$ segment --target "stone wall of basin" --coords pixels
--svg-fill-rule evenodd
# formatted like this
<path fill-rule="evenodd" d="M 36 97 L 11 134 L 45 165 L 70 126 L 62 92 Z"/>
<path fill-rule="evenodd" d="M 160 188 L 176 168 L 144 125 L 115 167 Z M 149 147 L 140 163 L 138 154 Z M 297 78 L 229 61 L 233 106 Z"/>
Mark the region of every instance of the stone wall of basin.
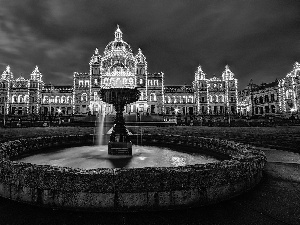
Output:
<path fill-rule="evenodd" d="M 0 195 L 6 198 L 41 206 L 47 206 L 57 208 L 109 211 L 154 210 L 179 208 L 184 207 L 201 206 L 218 202 L 240 194 L 252 188 L 260 181 L 266 160 L 264 153 L 252 147 L 227 141 L 207 138 L 157 135 L 144 135 L 142 142 L 150 144 L 160 143 L 176 145 L 190 146 L 193 151 L 204 149 L 227 155 L 230 159 L 215 163 L 178 167 L 154 167 L 123 169 L 119 168 L 113 169 L 93 169 L 89 170 L 33 164 L 13 161 L 14 158 L 24 154 L 50 150 L 63 146 L 73 146 L 93 144 L 93 136 L 75 136 L 40 137 L 7 142 L 0 144 Z"/>

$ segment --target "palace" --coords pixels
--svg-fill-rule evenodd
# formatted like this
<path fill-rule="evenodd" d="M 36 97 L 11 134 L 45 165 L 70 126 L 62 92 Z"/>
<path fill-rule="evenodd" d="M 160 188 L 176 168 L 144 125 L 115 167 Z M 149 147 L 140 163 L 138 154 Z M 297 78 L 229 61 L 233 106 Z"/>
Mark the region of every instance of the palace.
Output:
<path fill-rule="evenodd" d="M 196 70 L 194 80 L 191 85 L 165 85 L 163 72 L 149 74 L 147 60 L 140 48 L 135 55 L 129 44 L 123 40 L 123 34 L 118 25 L 114 35 L 114 40 L 108 43 L 101 56 L 97 47 L 89 62 L 89 72 L 85 73 L 73 72 L 73 84 L 68 86 L 45 84 L 42 78 L 43 76 L 36 65 L 28 80 L 21 76 L 15 79 L 10 67 L 8 65 L 0 78 L 0 115 L 19 115 L 38 114 L 47 115 L 52 114 L 74 115 L 108 113 L 113 113 L 113 107 L 103 102 L 99 96 L 99 91 L 104 88 L 119 87 L 137 87 L 141 93 L 140 99 L 136 102 L 126 106 L 125 112 L 129 114 L 134 113 L 169 115 L 246 115 L 289 114 L 298 113 L 300 101 L 300 65 L 296 62 L 292 71 L 284 78 L 268 84 L 256 85 L 251 83 L 242 91 L 238 92 L 238 81 L 227 64 L 220 77 L 207 78 L 200 65 Z"/>

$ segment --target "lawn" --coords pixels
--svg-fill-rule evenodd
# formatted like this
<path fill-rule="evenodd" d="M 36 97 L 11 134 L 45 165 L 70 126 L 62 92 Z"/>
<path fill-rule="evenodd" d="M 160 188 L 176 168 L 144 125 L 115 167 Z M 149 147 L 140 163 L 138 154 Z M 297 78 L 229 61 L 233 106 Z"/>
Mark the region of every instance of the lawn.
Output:
<path fill-rule="evenodd" d="M 173 126 L 169 127 L 129 127 L 129 131 L 138 132 L 153 134 L 177 134 L 185 136 L 194 136 L 210 137 L 231 140 L 247 144 L 251 144 L 258 147 L 263 147 L 289 151 L 300 153 L 300 126 L 272 127 L 199 127 L 195 126 L 191 127 L 187 126 Z M 33 127 L 31 128 L 0 128 L 0 142 L 25 137 L 49 136 L 56 135 L 83 134 L 92 134 L 98 130 L 91 127 L 37 127 Z"/>
<path fill-rule="evenodd" d="M 142 133 L 161 134 L 177 134 L 185 136 L 199 136 L 213 138 L 225 139 L 252 145 L 259 147 L 274 148 L 274 149 L 290 151 L 300 153 L 300 126 L 270 127 L 218 127 L 184 126 L 181 127 L 177 126 L 172 127 L 152 127 L 142 128 Z M 136 131 L 141 132 L 141 127 L 136 129 L 132 129 Z"/>

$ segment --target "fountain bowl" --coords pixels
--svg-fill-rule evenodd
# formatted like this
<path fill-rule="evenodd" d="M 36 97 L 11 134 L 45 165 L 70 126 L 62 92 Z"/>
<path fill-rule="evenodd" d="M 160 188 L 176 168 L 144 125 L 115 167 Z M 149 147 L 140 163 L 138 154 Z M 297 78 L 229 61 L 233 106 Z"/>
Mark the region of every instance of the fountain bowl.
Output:
<path fill-rule="evenodd" d="M 39 206 L 63 209 L 78 210 L 111 211 L 128 211 L 173 209 L 191 207 L 197 207 L 216 203 L 233 197 L 243 193 L 254 187 L 261 179 L 266 161 L 266 157 L 263 152 L 253 147 L 229 141 L 191 136 L 187 137 L 172 135 L 143 135 L 143 144 L 156 145 L 162 144 L 181 146 L 185 148 L 204 150 L 219 154 L 225 155 L 230 159 L 213 163 L 174 167 L 117 168 L 81 169 L 34 164 L 14 161 L 14 159 L 23 155 L 64 147 L 93 145 L 93 135 L 78 135 L 42 137 L 23 139 L 0 143 L 0 196 L 16 201 L 27 203 Z"/>

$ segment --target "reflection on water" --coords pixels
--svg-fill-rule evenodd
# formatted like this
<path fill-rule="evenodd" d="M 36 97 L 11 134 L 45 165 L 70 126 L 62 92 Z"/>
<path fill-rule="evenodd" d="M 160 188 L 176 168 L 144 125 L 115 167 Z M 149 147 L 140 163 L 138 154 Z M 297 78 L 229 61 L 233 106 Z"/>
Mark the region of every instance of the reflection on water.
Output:
<path fill-rule="evenodd" d="M 19 161 L 32 163 L 42 165 L 50 165 L 68 167 L 88 169 L 103 168 L 131 168 L 154 167 L 172 167 L 215 162 L 218 160 L 208 156 L 199 154 L 191 154 L 175 151 L 165 147 L 145 146 L 133 146 L 133 156 L 116 156 L 108 155 L 107 150 L 107 145 L 102 145 L 100 146 L 86 146 L 67 148 L 52 152 L 42 153 L 26 157 L 18 160 Z"/>

